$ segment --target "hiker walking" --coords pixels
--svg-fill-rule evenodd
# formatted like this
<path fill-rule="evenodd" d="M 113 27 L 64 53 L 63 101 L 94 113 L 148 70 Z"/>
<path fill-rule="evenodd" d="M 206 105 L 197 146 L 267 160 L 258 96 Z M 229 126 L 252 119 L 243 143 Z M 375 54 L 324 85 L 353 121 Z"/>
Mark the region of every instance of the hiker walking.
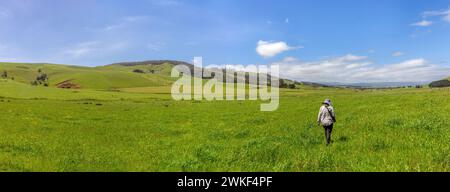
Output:
<path fill-rule="evenodd" d="M 318 115 L 318 121 L 317 119 L 318 125 L 322 125 L 324 127 L 326 140 L 328 146 L 331 142 L 331 135 L 333 127 L 333 124 L 336 122 L 334 110 L 330 99 L 327 99 L 323 102 Z"/>

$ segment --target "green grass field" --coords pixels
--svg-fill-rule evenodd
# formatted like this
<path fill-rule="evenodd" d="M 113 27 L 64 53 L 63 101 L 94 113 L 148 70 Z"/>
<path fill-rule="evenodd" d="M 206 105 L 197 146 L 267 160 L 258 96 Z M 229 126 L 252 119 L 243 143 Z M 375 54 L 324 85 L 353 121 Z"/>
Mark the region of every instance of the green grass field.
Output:
<path fill-rule="evenodd" d="M 425 88 L 418 89 L 366 90 L 303 87 L 294 90 L 282 89 L 279 110 L 272 112 L 259 112 L 261 101 L 173 101 L 170 95 L 170 78 L 161 74 L 134 74 L 127 68 L 120 66 L 109 66 L 102 68 L 83 68 L 52 65 L 43 65 L 50 75 L 51 85 L 69 78 L 83 85 L 83 89 L 58 89 L 54 87 L 32 86 L 27 83 L 32 80 L 29 70 L 16 70 L 17 64 L 2 65 L 15 76 L 15 80 L 0 80 L 0 171 L 450 171 L 450 88 L 435 89 Z M 334 143 L 328 148 L 325 144 L 323 129 L 315 124 L 321 101 L 328 97 L 333 101 L 338 120 L 333 133 Z M 88 81 L 99 73 L 102 81 Z M 56 75 L 67 71 L 71 76 Z M 121 74 L 120 80 L 116 79 L 117 74 Z M 61 71 L 57 68 L 68 68 Z"/>

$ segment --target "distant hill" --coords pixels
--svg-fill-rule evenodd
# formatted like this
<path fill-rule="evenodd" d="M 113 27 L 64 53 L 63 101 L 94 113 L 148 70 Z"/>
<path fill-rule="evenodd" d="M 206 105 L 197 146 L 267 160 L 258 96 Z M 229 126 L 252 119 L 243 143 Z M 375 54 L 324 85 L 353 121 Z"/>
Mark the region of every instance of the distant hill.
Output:
<path fill-rule="evenodd" d="M 344 87 L 364 88 L 383 88 L 402 87 L 412 86 L 423 85 L 430 83 L 428 82 L 383 82 L 363 83 L 340 83 L 334 82 L 336 83 L 323 83 L 323 84 L 331 86 Z"/>
<path fill-rule="evenodd" d="M 169 86 L 177 79 L 171 77 L 172 68 L 177 65 L 184 65 L 189 67 L 192 73 L 196 67 L 189 63 L 183 61 L 169 60 L 149 60 L 138 62 L 127 62 L 115 63 L 103 66 L 93 67 L 74 66 L 68 65 L 40 63 L 0 63 L 0 79 L 11 79 L 19 83 L 37 86 L 45 86 L 62 88 L 107 90 L 114 89 L 140 87 L 148 87 Z M 299 86 L 324 87 L 330 87 L 327 85 L 310 82 L 299 82 L 286 79 L 280 79 L 280 88 L 295 88 Z M 209 79 L 209 78 L 199 76 L 200 78 Z M 207 71 L 212 69 L 203 69 Z M 232 75 L 227 73 L 228 77 Z"/>
<path fill-rule="evenodd" d="M 450 77 L 446 78 L 448 79 L 444 79 L 437 81 L 432 82 L 428 85 L 431 87 L 450 87 Z"/>

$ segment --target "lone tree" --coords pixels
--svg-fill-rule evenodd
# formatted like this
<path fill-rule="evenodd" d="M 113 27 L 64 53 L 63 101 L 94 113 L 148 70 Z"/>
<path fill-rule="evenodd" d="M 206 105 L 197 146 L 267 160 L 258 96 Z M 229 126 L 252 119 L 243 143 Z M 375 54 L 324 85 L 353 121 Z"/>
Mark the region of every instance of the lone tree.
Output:
<path fill-rule="evenodd" d="M 8 76 L 6 69 L 4 72 L 3 70 L 1 77 L 3 78 L 7 78 Z"/>

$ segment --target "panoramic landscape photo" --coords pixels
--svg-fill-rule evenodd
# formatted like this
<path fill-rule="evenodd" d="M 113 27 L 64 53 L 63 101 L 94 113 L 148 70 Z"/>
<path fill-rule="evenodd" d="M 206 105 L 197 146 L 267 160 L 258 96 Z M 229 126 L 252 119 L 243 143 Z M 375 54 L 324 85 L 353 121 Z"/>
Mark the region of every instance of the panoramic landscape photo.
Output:
<path fill-rule="evenodd" d="M 369 1 L 331 0 L 280 1 L 234 0 L 142 0 L 132 1 L 88 0 L 1 0 L 0 5 L 0 137 L 0 172 L 367 172 L 450 172 L 450 1 L 390 0 Z"/>

